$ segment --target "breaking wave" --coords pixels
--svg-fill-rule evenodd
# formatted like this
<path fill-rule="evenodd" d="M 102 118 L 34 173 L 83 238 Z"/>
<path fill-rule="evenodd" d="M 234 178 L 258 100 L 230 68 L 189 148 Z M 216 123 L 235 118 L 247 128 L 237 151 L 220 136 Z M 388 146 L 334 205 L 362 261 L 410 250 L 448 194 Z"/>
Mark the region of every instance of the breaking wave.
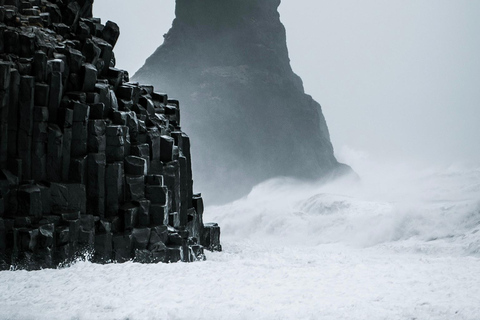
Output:
<path fill-rule="evenodd" d="M 354 246 L 367 247 L 377 245 L 393 247 L 397 250 L 408 250 L 480 255 L 480 167 L 474 168 L 459 166 L 420 168 L 401 163 L 395 164 L 376 163 L 357 154 L 350 162 L 360 177 L 349 176 L 328 182 L 308 182 L 282 177 L 267 181 L 254 187 L 248 196 L 226 205 L 207 207 L 206 220 L 218 221 L 222 228 L 222 238 L 229 240 L 250 239 L 256 241 L 272 241 L 280 245 L 289 243 L 311 245 L 334 243 L 343 243 Z"/>

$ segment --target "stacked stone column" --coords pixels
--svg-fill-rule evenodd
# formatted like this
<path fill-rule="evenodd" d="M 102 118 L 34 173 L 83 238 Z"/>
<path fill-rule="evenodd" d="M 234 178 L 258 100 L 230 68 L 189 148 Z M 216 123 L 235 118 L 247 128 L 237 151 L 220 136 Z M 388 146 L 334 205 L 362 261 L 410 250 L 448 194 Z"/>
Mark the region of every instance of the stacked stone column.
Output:
<path fill-rule="evenodd" d="M 0 270 L 10 267 L 32 269 L 60 266 L 86 254 L 94 261 L 103 263 L 115 261 L 165 262 L 204 260 L 203 247 L 220 251 L 218 227 L 203 226 L 203 203 L 200 195 L 194 195 L 191 167 L 190 139 L 180 128 L 180 102 L 169 100 L 167 94 L 156 92 L 152 86 L 129 82 L 128 72 L 115 68 L 113 49 L 119 35 L 118 25 L 109 21 L 103 26 L 100 19 L 91 17 L 91 9 L 83 10 L 77 1 L 58 2 L 1 0 L 0 10 Z"/>

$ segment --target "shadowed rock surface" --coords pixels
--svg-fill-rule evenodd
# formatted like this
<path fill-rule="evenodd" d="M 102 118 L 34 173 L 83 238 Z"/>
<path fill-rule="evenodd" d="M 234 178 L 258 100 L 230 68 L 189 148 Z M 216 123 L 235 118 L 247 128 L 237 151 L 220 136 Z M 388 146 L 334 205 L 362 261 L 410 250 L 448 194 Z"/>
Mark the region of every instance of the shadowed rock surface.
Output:
<path fill-rule="evenodd" d="M 153 84 L 160 90 L 168 92 L 182 101 L 182 124 L 196 139 L 192 145 L 193 165 L 197 186 L 208 191 L 213 201 L 233 199 L 245 194 L 257 183 L 276 176 L 290 176 L 302 178 L 317 178 L 339 174 L 351 170 L 346 166 L 338 163 L 334 156 L 327 126 L 319 104 L 305 93 L 301 79 L 292 71 L 287 51 L 285 30 L 277 11 L 280 0 L 176 0 L 176 17 L 163 43 L 134 76 L 135 80 Z"/>
<path fill-rule="evenodd" d="M 220 250 L 220 227 L 215 224 L 203 224 L 203 201 L 200 194 L 193 194 L 190 147 L 190 139 L 180 128 L 179 102 L 155 91 L 153 86 L 130 82 L 128 72 L 115 68 L 113 49 L 120 33 L 118 26 L 110 21 L 103 25 L 100 19 L 92 17 L 92 1 L 0 0 L 0 270 L 12 268 L 38 269 L 54 267 L 68 263 L 85 254 L 95 262 L 121 262 L 133 260 L 144 263 L 184 261 L 188 262 L 205 259 L 203 249 Z"/>

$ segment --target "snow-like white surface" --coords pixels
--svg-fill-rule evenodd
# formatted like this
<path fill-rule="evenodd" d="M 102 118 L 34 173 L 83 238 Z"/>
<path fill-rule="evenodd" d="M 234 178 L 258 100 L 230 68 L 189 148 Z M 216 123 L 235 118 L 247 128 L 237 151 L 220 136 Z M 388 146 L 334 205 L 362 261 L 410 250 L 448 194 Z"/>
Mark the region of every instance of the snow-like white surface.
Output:
<path fill-rule="evenodd" d="M 328 184 L 303 183 L 287 179 L 276 179 L 257 186 L 248 197 L 224 206 L 207 208 L 206 220 L 217 221 L 222 227 L 223 253 L 207 253 L 208 261 L 189 264 L 171 264 L 143 265 L 134 263 L 103 265 L 80 262 L 69 268 L 60 270 L 0 272 L 0 319 L 273 319 L 443 319 L 480 320 L 480 169 L 451 168 L 418 172 L 400 167 L 370 171 L 357 165 L 362 176 L 360 183 L 350 178 Z"/>
<path fill-rule="evenodd" d="M 225 253 L 209 254 L 209 260 L 203 263 L 163 265 L 143 265 L 132 263 L 104 266 L 87 263 L 79 263 L 69 269 L 34 272 L 5 272 L 1 273 L 0 319 L 336 319 L 479 319 L 480 313 L 480 262 L 476 257 L 427 256 L 414 253 L 397 253 L 382 249 L 353 249 L 342 245 L 298 246 L 275 246 L 225 242 Z"/>

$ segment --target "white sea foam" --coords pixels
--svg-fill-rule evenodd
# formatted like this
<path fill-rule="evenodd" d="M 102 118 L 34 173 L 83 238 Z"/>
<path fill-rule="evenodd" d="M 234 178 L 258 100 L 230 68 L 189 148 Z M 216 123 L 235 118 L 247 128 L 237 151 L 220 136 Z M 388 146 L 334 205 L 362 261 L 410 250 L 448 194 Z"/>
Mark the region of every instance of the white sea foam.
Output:
<path fill-rule="evenodd" d="M 102 265 L 80 262 L 69 268 L 58 270 L 0 272 L 0 319 L 24 320 L 103 319 L 155 320 L 160 319 L 250 319 L 394 320 L 415 319 L 450 320 L 480 320 L 480 276 L 479 223 L 480 169 L 461 167 L 419 169 L 403 164 L 376 164 L 361 153 L 347 150 L 351 163 L 361 178 L 346 177 L 329 183 L 303 182 L 285 178 L 277 178 L 256 186 L 248 196 L 228 205 L 206 208 L 205 221 L 216 221 L 222 226 L 223 253 L 207 253 L 207 262 L 146 265 L 133 263 Z"/>
<path fill-rule="evenodd" d="M 234 239 L 251 238 L 309 245 L 339 242 L 360 247 L 389 243 L 395 241 L 416 239 L 420 243 L 448 239 L 459 244 L 459 254 L 478 253 L 480 240 L 480 169 L 457 166 L 430 168 L 416 168 L 403 163 L 395 164 L 373 163 L 361 153 L 356 153 L 351 161 L 355 163 L 360 179 L 355 176 L 344 177 L 330 182 L 303 182 L 288 178 L 278 178 L 267 181 L 255 187 L 248 196 L 227 205 L 207 208 L 208 218 L 219 222 L 225 236 Z"/>

